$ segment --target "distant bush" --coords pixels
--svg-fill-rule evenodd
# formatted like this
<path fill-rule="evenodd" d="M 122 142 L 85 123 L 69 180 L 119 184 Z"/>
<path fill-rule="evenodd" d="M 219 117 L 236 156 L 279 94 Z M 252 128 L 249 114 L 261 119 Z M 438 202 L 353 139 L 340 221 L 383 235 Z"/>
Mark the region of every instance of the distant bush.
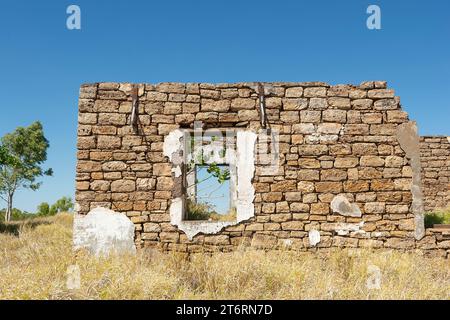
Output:
<path fill-rule="evenodd" d="M 196 203 L 188 199 L 186 204 L 187 216 L 187 220 L 209 220 L 212 214 L 216 213 L 212 208 L 212 206 L 206 203 Z"/>
<path fill-rule="evenodd" d="M 70 197 L 63 197 L 58 200 L 52 205 L 50 205 L 46 202 L 43 202 L 37 206 L 37 209 L 35 213 L 25 212 L 27 211 L 22 211 L 16 208 L 13 208 L 12 213 L 11 220 L 14 221 L 24 220 L 37 217 L 37 216 L 41 217 L 46 216 L 52 216 L 62 212 L 72 212 L 74 208 L 74 203 Z M 0 219 L 4 219 L 5 214 L 7 209 L 2 209 L 0 212 Z"/>
<path fill-rule="evenodd" d="M 227 214 L 220 214 L 216 212 L 213 208 L 213 206 L 207 203 L 196 203 L 188 199 L 186 204 L 187 216 L 187 220 L 195 220 L 218 221 L 231 221 L 236 220 L 236 209 L 232 207 Z"/>
<path fill-rule="evenodd" d="M 425 227 L 430 228 L 432 228 L 434 224 L 450 224 L 450 208 L 448 208 L 448 209 L 425 214 Z"/>
<path fill-rule="evenodd" d="M 21 209 L 13 208 L 12 211 L 11 217 L 11 221 L 15 221 L 24 220 L 32 218 L 36 216 L 35 214 L 24 211 L 19 210 Z M 0 212 L 0 220 L 3 221 L 6 213 L 6 209 L 1 209 Z"/>
<path fill-rule="evenodd" d="M 44 202 L 39 205 L 38 205 L 36 214 L 40 216 L 51 216 L 61 212 L 70 212 L 74 209 L 74 204 L 71 198 L 69 197 L 63 197 L 58 200 L 52 205 L 51 206 L 46 202 Z"/>
<path fill-rule="evenodd" d="M 46 202 L 44 202 L 38 205 L 36 214 L 40 216 L 45 216 L 50 215 L 50 205 Z"/>

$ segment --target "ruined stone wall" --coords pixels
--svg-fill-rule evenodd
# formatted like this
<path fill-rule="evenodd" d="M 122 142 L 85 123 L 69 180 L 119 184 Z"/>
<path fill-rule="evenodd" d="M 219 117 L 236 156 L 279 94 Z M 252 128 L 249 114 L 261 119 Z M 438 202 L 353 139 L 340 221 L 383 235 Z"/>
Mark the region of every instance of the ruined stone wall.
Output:
<path fill-rule="evenodd" d="M 437 209 L 447 208 L 450 204 L 450 137 L 440 136 L 427 136 L 425 137 L 421 137 L 421 142 L 420 147 L 422 171 L 422 178 L 424 198 L 424 207 L 425 211 L 430 212 Z"/>
<path fill-rule="evenodd" d="M 226 227 L 214 234 L 198 234 L 191 240 L 172 223 L 169 210 L 176 187 L 170 161 L 163 153 L 164 139 L 176 129 L 192 127 L 194 121 L 202 121 L 207 127 L 222 128 L 239 128 L 256 131 L 261 127 L 256 83 L 221 84 L 167 83 L 138 85 L 139 129 L 136 134 L 131 125 L 131 84 L 105 83 L 84 85 L 80 88 L 76 195 L 79 212 L 83 214 L 98 206 L 106 207 L 127 214 L 136 226 L 136 242 L 138 246 L 153 246 L 189 252 L 220 249 L 229 250 L 239 245 L 248 245 L 261 248 L 275 248 L 283 246 L 301 250 L 336 247 L 363 247 L 430 250 L 445 257 L 450 250 L 449 235 L 437 230 L 423 230 L 423 219 L 417 212 L 421 205 L 420 192 L 411 192 L 414 174 L 410 158 L 399 143 L 399 127 L 414 131 L 393 90 L 387 88 L 385 82 L 365 82 L 358 86 L 344 85 L 331 86 L 320 82 L 305 83 L 263 83 L 269 126 L 279 132 L 279 157 L 280 171 L 275 175 L 265 175 L 261 164 L 256 163 L 253 179 L 254 197 L 254 217 L 233 226 Z M 415 144 L 413 135 L 402 139 Z"/>

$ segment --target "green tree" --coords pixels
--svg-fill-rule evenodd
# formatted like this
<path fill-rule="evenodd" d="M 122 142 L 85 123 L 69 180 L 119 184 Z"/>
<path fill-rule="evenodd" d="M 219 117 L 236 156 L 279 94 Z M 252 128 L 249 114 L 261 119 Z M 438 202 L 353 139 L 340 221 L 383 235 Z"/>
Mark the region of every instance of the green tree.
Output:
<path fill-rule="evenodd" d="M 74 207 L 74 203 L 70 197 L 63 197 L 58 200 L 52 205 L 51 206 L 46 202 L 41 203 L 37 208 L 37 215 L 42 216 L 56 215 L 57 213 L 64 212 L 68 212 L 72 211 Z"/>
<path fill-rule="evenodd" d="M 1 152 L 4 159 L 0 163 L 0 196 L 7 204 L 5 220 L 10 222 L 13 205 L 13 200 L 15 192 L 21 188 L 36 190 L 40 187 L 41 183 L 36 181 L 39 177 L 46 175 L 49 176 L 53 174 L 51 169 L 45 170 L 41 167 L 47 158 L 47 150 L 49 146 L 49 141 L 45 138 L 41 122 L 35 122 L 28 127 L 18 127 L 14 132 L 7 134 L 0 139 Z"/>
<path fill-rule="evenodd" d="M 56 201 L 56 203 L 51 206 L 50 211 L 50 215 L 54 215 L 61 212 L 69 212 L 73 210 L 74 206 L 74 204 L 71 198 L 69 197 L 62 197 L 62 198 Z"/>
<path fill-rule="evenodd" d="M 25 212 L 27 211 L 22 211 L 16 208 L 13 208 L 12 210 L 11 217 L 11 221 L 16 221 L 20 220 L 31 219 L 35 217 L 35 215 L 31 213 Z M 0 216 L 4 216 L 6 213 L 6 209 L 2 209 L 1 211 L 0 209 Z"/>
<path fill-rule="evenodd" d="M 48 203 L 46 202 L 42 202 L 44 203 L 39 204 L 37 208 L 37 215 L 42 216 L 46 216 L 50 214 L 50 207 Z"/>

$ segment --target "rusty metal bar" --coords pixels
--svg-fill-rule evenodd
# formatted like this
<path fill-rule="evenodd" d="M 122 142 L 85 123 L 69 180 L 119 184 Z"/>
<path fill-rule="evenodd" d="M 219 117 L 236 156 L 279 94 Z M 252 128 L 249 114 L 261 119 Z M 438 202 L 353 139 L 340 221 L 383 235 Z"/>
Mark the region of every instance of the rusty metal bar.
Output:
<path fill-rule="evenodd" d="M 267 126 L 266 108 L 265 104 L 264 85 L 263 87 L 262 83 L 258 83 L 258 90 L 259 100 L 260 112 L 260 116 L 261 124 L 262 128 L 266 128 Z"/>
<path fill-rule="evenodd" d="M 136 134 L 138 131 L 138 111 L 139 113 L 138 106 L 138 87 L 137 85 L 133 85 L 131 92 L 132 100 L 132 107 L 131 124 Z"/>

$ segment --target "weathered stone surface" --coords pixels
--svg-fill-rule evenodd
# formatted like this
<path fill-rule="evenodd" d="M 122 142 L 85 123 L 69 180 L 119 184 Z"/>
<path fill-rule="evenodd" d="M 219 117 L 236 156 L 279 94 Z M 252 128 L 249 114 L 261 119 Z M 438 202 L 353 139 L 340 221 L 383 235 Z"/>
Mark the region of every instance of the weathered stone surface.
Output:
<path fill-rule="evenodd" d="M 324 124 L 319 124 L 318 127 L 317 131 L 318 133 L 331 134 L 339 134 L 342 128 L 342 125 L 338 123 L 322 123 Z"/>
<path fill-rule="evenodd" d="M 368 97 L 371 98 L 394 98 L 395 95 L 394 90 L 388 89 L 375 89 L 373 90 L 369 90 L 368 93 Z"/>
<path fill-rule="evenodd" d="M 102 166 L 102 170 L 105 171 L 123 171 L 127 169 L 127 165 L 124 162 L 120 161 L 112 161 L 108 162 L 105 162 Z"/>
<path fill-rule="evenodd" d="M 300 112 L 300 118 L 302 123 L 319 123 L 321 120 L 321 113 L 320 111 L 308 110 L 303 110 L 301 111 Z"/>
<path fill-rule="evenodd" d="M 324 87 L 309 87 L 304 89 L 304 96 L 307 97 L 313 98 L 316 97 L 326 97 L 326 95 L 327 89 Z"/>
<path fill-rule="evenodd" d="M 347 177 L 347 171 L 338 169 L 327 169 L 321 171 L 321 179 L 325 181 L 342 181 L 346 179 Z"/>
<path fill-rule="evenodd" d="M 256 105 L 256 100 L 248 98 L 235 98 L 237 99 L 233 99 L 231 103 L 231 110 L 254 109 L 255 109 Z"/>
<path fill-rule="evenodd" d="M 301 97 L 303 93 L 303 87 L 290 87 L 292 88 L 287 88 L 285 94 L 286 97 L 290 98 L 294 97 L 293 98 Z"/>
<path fill-rule="evenodd" d="M 375 156 L 362 156 L 360 159 L 360 164 L 361 166 L 374 167 L 379 167 L 384 166 L 385 162 L 381 157 Z"/>
<path fill-rule="evenodd" d="M 231 104 L 230 101 L 226 100 L 217 100 L 219 101 L 208 99 L 204 99 L 202 100 L 201 109 L 203 111 L 208 111 L 227 112 L 230 108 Z"/>
<path fill-rule="evenodd" d="M 111 183 L 111 191 L 116 192 L 130 192 L 135 191 L 136 187 L 135 181 L 129 180 L 116 180 Z"/>
<path fill-rule="evenodd" d="M 350 109 L 351 105 L 351 100 L 347 98 L 337 97 L 333 97 L 328 99 L 328 104 L 332 107 L 334 107 L 344 109 Z"/>
<path fill-rule="evenodd" d="M 364 206 L 364 210 L 366 213 L 375 214 L 380 214 L 385 213 L 385 203 L 383 202 L 367 202 Z"/>
<path fill-rule="evenodd" d="M 347 112 L 343 110 L 325 110 L 322 115 L 323 119 L 323 121 L 328 122 L 345 123 L 346 121 Z"/>
<path fill-rule="evenodd" d="M 353 168 L 357 166 L 359 162 L 358 158 L 354 157 L 337 157 L 334 162 L 334 163 L 335 168 Z"/>
<path fill-rule="evenodd" d="M 326 109 L 328 106 L 328 104 L 327 99 L 321 98 L 311 98 L 309 104 L 309 108 L 313 109 L 322 110 Z"/>
<path fill-rule="evenodd" d="M 424 211 L 428 212 L 447 207 L 450 202 L 450 137 L 432 137 L 428 136 L 420 138 L 420 150 L 421 178 L 423 186 L 423 199 Z M 410 170 L 412 174 L 412 168 Z"/>
<path fill-rule="evenodd" d="M 307 108 L 308 104 L 308 100 L 306 99 L 299 99 L 290 98 L 286 99 L 283 99 L 283 109 L 286 110 L 302 110 Z"/>
<path fill-rule="evenodd" d="M 315 128 L 314 124 L 310 123 L 301 123 L 299 124 L 294 124 L 292 129 L 294 133 L 306 134 L 310 134 L 314 133 L 316 129 Z"/>
<path fill-rule="evenodd" d="M 353 100 L 351 103 L 354 109 L 361 110 L 366 110 L 371 108 L 373 104 L 373 100 L 369 99 L 355 99 L 357 100 Z"/>
<path fill-rule="evenodd" d="M 411 148 L 411 132 L 407 113 L 401 110 L 399 99 L 384 81 L 368 81 L 358 86 L 346 85 L 330 86 L 324 83 L 263 83 L 268 127 L 275 131 L 279 140 L 276 169 L 268 168 L 273 159 L 267 154 L 258 155 L 252 178 L 241 194 L 249 194 L 250 215 L 235 225 L 204 221 L 174 223 L 170 209 L 183 193 L 182 166 L 173 165 L 175 159 L 182 160 L 182 154 L 165 153 L 165 138 L 177 130 L 192 130 L 196 121 L 200 121 L 203 128 L 230 128 L 234 130 L 258 133 L 261 126 L 258 91 L 256 83 L 221 84 L 201 83 L 170 83 L 139 85 L 140 120 L 138 131 L 130 124 L 132 84 L 108 83 L 85 85 L 80 89 L 76 189 L 76 199 L 80 213 L 84 214 L 99 205 L 124 211 L 136 227 L 135 242 L 141 246 L 159 246 L 164 250 L 199 251 L 216 247 L 226 251 L 241 243 L 262 248 L 284 247 L 305 250 L 311 247 L 357 247 L 439 250 L 448 254 L 444 236 L 427 235 L 429 240 L 419 243 L 414 238 L 422 219 L 417 213 L 417 162 L 421 164 L 421 181 L 424 185 L 425 205 L 431 210 L 449 203 L 450 169 L 450 141 L 445 137 L 424 137 L 419 148 Z M 263 151 L 268 140 L 267 136 L 258 138 L 255 151 Z M 251 171 L 241 169 L 241 177 Z M 194 235 L 204 229 L 205 234 Z M 347 200 L 336 201 L 340 196 Z"/>

